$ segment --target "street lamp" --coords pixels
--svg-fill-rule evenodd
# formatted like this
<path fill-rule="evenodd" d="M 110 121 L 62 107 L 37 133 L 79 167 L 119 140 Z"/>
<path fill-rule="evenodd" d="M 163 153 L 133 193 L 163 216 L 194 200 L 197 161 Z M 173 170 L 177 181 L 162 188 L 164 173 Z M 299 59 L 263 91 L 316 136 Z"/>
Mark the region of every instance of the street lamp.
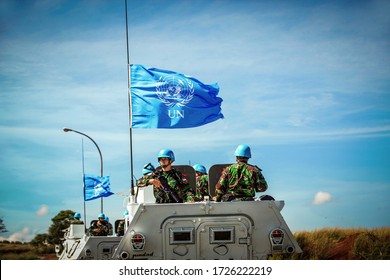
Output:
<path fill-rule="evenodd" d="M 78 134 L 82 135 L 86 137 L 92 141 L 96 147 L 99 153 L 100 157 L 100 176 L 103 177 L 103 159 L 101 151 L 99 147 L 95 141 L 89 136 L 86 134 L 76 130 L 69 128 L 63 128 L 63 131 L 66 132 L 74 132 Z M 101 196 L 101 213 L 103 213 L 103 199 Z"/>

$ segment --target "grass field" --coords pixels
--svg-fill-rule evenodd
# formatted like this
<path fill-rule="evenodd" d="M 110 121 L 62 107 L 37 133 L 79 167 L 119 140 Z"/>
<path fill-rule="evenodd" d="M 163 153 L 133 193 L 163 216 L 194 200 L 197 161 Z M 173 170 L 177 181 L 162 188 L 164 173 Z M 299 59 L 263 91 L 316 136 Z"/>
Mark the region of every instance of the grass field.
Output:
<path fill-rule="evenodd" d="M 332 228 L 325 228 L 313 231 L 304 231 L 295 233 L 294 235 L 303 252 L 302 254 L 280 255 L 273 256 L 269 259 L 288 259 L 311 260 L 390 260 L 390 228 L 363 229 L 363 228 L 350 229 Z"/>
<path fill-rule="evenodd" d="M 54 252 L 54 246 L 47 246 L 45 245 L 37 247 L 29 244 L 11 243 L 0 243 L 0 260 L 32 260 L 53 259 L 57 259 L 57 258 Z"/>

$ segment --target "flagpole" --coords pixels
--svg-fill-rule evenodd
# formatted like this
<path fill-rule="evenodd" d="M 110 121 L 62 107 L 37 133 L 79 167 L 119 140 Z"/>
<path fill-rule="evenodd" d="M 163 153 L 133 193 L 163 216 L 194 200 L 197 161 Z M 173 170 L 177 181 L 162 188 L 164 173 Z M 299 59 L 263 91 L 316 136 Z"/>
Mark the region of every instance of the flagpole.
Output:
<path fill-rule="evenodd" d="M 127 67 L 128 93 L 127 91 L 128 96 L 129 116 L 129 125 L 130 147 L 130 168 L 131 184 L 130 188 L 131 200 L 136 203 L 135 198 L 133 168 L 133 164 L 132 131 L 132 109 L 131 88 L 130 67 L 129 42 L 128 33 L 128 9 L 127 0 L 125 0 L 125 5 L 126 27 L 126 38 L 127 60 Z"/>
<path fill-rule="evenodd" d="M 83 185 L 84 183 L 85 168 L 84 161 L 84 151 L 83 138 L 81 138 L 82 142 L 82 167 L 83 181 Z M 85 196 L 83 200 L 84 202 L 84 217 L 85 231 L 85 233 L 87 229 L 86 212 L 86 207 Z M 85 192 L 85 190 L 82 191 Z M 85 189 L 85 186 L 84 187 Z"/>

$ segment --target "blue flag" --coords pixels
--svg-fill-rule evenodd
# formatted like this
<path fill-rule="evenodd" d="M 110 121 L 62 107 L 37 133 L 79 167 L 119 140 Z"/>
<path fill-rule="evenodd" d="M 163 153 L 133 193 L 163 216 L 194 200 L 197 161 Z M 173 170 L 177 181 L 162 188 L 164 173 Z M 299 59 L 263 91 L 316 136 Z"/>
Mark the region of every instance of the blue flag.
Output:
<path fill-rule="evenodd" d="M 109 176 L 100 177 L 98 176 L 84 174 L 84 200 L 87 201 L 99 198 L 100 197 L 107 197 L 113 194 L 115 194 L 110 191 L 110 181 Z"/>
<path fill-rule="evenodd" d="M 171 71 L 154 68 L 146 68 L 142 65 L 132 64 L 130 69 L 131 73 L 132 123 L 132 127 L 137 128 L 185 128 L 201 126 L 224 117 L 221 111 L 222 98 L 217 97 L 219 89 L 218 84 L 207 85 L 192 77 Z"/>

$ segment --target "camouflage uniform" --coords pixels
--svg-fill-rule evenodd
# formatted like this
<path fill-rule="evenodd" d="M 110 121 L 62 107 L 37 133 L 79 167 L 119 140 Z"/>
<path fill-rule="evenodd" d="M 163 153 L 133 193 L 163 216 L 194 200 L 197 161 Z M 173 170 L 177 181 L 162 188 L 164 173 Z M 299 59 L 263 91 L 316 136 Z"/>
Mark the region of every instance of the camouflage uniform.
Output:
<path fill-rule="evenodd" d="M 171 191 L 176 193 L 180 200 L 185 202 L 186 201 L 194 201 L 194 195 L 190 186 L 187 180 L 180 171 L 178 171 L 172 168 L 170 171 L 158 171 L 151 173 L 147 174 L 137 181 L 137 187 L 144 187 L 148 185 L 148 181 L 152 179 L 159 179 L 160 176 L 165 178 L 168 184 Z M 162 189 L 153 186 L 154 195 L 156 199 L 156 203 L 173 203 L 177 202 L 173 199 L 171 192 L 167 192 Z"/>
<path fill-rule="evenodd" d="M 72 224 L 84 224 L 84 222 L 79 219 L 75 218 L 71 223 Z"/>
<path fill-rule="evenodd" d="M 148 185 L 147 182 L 149 180 L 154 178 L 150 176 L 152 176 L 152 172 L 149 173 L 144 175 L 139 179 L 136 182 L 136 186 L 139 188 L 146 187 Z"/>
<path fill-rule="evenodd" d="M 124 220 L 120 220 L 122 221 L 119 221 L 117 229 L 117 236 L 123 236 L 124 234 L 125 225 L 125 221 Z"/>
<path fill-rule="evenodd" d="M 267 190 L 268 186 L 261 172 L 261 169 L 257 167 L 244 162 L 238 162 L 227 167 L 222 173 L 222 175 L 218 182 L 216 186 L 216 201 L 247 200 L 253 200 L 256 191 L 259 192 L 263 192 Z"/>
<path fill-rule="evenodd" d="M 109 233 L 109 229 L 106 221 L 102 221 L 98 220 L 99 221 L 94 222 L 89 229 L 89 233 L 92 235 L 97 236 L 107 236 Z"/>
<path fill-rule="evenodd" d="M 204 174 L 203 175 L 197 176 L 196 177 L 196 186 L 195 201 L 203 201 L 204 197 L 208 195 L 211 200 L 211 195 L 209 194 L 208 185 L 208 175 Z"/>
<path fill-rule="evenodd" d="M 108 234 L 109 235 L 113 235 L 113 227 L 111 223 L 107 222 Z"/>

